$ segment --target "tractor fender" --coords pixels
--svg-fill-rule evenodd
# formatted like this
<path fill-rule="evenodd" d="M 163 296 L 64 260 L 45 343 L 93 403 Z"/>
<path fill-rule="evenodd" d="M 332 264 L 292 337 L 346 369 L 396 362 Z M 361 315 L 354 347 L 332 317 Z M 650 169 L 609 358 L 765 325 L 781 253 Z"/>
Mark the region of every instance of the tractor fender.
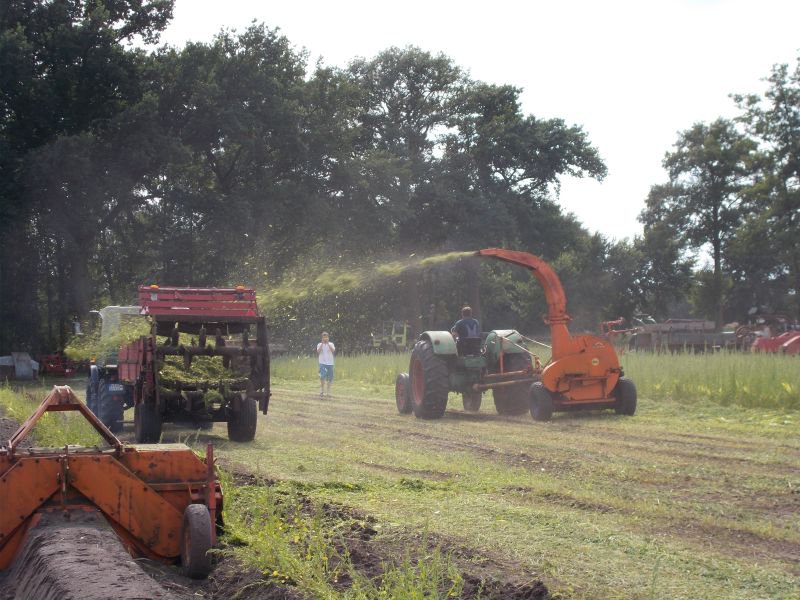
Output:
<path fill-rule="evenodd" d="M 421 340 L 426 340 L 430 342 L 435 355 L 457 355 L 457 350 L 455 340 L 450 332 L 444 331 L 426 331 L 421 334 L 419 338 Z"/>
<path fill-rule="evenodd" d="M 499 354 L 502 346 L 502 350 L 505 354 L 518 353 L 526 353 L 523 342 L 522 336 L 515 330 L 493 330 L 488 333 L 484 342 L 487 352 L 494 355 Z"/>

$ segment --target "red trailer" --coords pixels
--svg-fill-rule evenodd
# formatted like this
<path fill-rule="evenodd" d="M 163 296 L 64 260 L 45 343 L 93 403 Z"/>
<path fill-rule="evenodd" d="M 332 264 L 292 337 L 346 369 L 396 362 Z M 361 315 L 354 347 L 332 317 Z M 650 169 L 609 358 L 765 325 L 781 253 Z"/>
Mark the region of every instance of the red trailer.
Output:
<path fill-rule="evenodd" d="M 189 288 L 142 286 L 139 290 L 140 313 L 150 319 L 151 333 L 119 348 L 116 364 L 106 365 L 103 374 L 109 385 L 101 385 L 102 380 L 93 369 L 98 390 L 109 390 L 109 397 L 117 398 L 118 414 L 103 420 L 121 421 L 123 403 L 118 400 L 128 398 L 134 409 L 135 437 L 138 442 L 158 442 L 164 422 L 186 423 L 199 427 L 209 427 L 215 422 L 227 422 L 228 437 L 234 441 L 251 441 L 255 435 L 258 409 L 266 415 L 270 396 L 270 366 L 266 318 L 258 312 L 254 290 L 243 288 Z M 186 374 L 191 373 L 193 359 L 207 361 L 220 362 L 226 375 L 204 378 L 176 376 L 176 362 Z M 100 414 L 110 414 L 104 407 L 104 398 L 98 395 L 94 403 Z"/>

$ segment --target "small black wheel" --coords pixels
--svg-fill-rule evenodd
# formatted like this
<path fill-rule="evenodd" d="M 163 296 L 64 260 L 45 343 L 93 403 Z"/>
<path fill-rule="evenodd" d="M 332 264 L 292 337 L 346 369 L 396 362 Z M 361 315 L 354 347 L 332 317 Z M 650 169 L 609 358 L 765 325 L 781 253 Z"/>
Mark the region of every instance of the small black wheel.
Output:
<path fill-rule="evenodd" d="M 410 383 L 410 378 L 408 373 L 399 373 L 396 379 L 395 392 L 396 405 L 399 413 L 404 415 L 412 412 L 411 390 Z"/>
<path fill-rule="evenodd" d="M 410 368 L 410 377 L 412 404 L 413 412 L 417 418 L 435 419 L 443 416 L 446 409 L 449 389 L 449 377 L 447 365 L 440 357 L 435 355 L 431 343 L 426 340 L 420 340 L 415 345 L 411 355 Z"/>
<path fill-rule="evenodd" d="M 96 415 L 111 432 L 117 433 L 123 430 L 124 400 L 124 391 L 113 392 L 109 389 L 110 385 L 117 385 L 121 387 L 121 384 L 109 384 L 105 379 L 100 379 L 97 385 L 97 390 L 95 398 Z"/>
<path fill-rule="evenodd" d="M 481 406 L 482 394 L 480 391 L 470 390 L 462 393 L 464 410 L 468 412 L 479 412 Z"/>
<path fill-rule="evenodd" d="M 212 546 L 212 524 L 208 508 L 202 504 L 191 504 L 186 507 L 183 516 L 183 525 L 181 551 L 181 562 L 183 570 L 188 577 L 195 579 L 205 579 L 211 571 L 211 559 L 208 553 Z"/>
<path fill-rule="evenodd" d="M 162 426 L 161 416 L 158 411 L 155 404 L 155 400 L 143 399 L 136 403 L 134 409 L 134 422 L 135 440 L 139 443 L 154 443 L 158 442 L 161 436 Z"/>
<path fill-rule="evenodd" d="M 531 385 L 529 390 L 530 404 L 530 412 L 534 421 L 548 421 L 552 418 L 553 410 L 553 400 L 552 393 L 543 386 L 542 382 L 536 382 Z"/>
<path fill-rule="evenodd" d="M 257 407 L 255 399 L 250 397 L 246 397 L 241 400 L 241 406 L 239 411 L 230 411 L 228 422 L 228 436 L 231 441 L 240 442 L 248 442 L 253 440 L 255 436 L 257 423 Z"/>
<path fill-rule="evenodd" d="M 615 410 L 617 414 L 631 416 L 635 414 L 637 403 L 637 393 L 635 385 L 632 381 L 622 376 L 618 381 L 614 391 L 616 402 Z"/>

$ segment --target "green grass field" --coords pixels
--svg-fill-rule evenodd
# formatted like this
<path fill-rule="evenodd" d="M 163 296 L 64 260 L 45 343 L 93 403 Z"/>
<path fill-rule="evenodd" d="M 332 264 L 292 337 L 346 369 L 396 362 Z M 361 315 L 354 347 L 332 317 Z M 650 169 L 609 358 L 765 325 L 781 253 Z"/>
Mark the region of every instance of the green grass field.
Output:
<path fill-rule="evenodd" d="M 226 497 L 232 554 L 261 570 L 266 580 L 289 582 L 317 598 L 442 597 L 460 592 L 465 574 L 522 584 L 541 578 L 556 598 L 672 598 L 764 599 L 800 597 L 800 366 L 796 357 L 737 355 L 623 355 L 626 373 L 639 387 L 639 409 L 634 417 L 617 416 L 611 411 L 557 414 L 551 423 L 536 423 L 529 417 L 502 417 L 495 414 L 490 393 L 485 393 L 480 414 L 467 414 L 454 394 L 442 420 L 425 421 L 397 414 L 394 403 L 393 377 L 408 366 L 406 355 L 339 357 L 333 399 L 319 400 L 314 358 L 273 360 L 273 394 L 269 415 L 261 418 L 256 440 L 246 445 L 227 442 L 223 424 L 201 438 L 180 429 L 170 433 L 200 447 L 211 438 L 227 471 L 240 479 L 243 473 L 274 482 L 268 487 L 230 483 Z M 353 526 L 366 520 L 374 534 L 369 543 L 384 550 L 383 577 L 361 578 L 341 548 Z"/>

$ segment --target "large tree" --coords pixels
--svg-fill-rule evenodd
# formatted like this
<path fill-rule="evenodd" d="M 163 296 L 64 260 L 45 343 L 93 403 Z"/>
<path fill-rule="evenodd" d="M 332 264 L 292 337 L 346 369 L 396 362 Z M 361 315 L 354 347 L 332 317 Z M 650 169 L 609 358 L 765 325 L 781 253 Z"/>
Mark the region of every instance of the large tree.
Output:
<path fill-rule="evenodd" d="M 4 251 L 0 258 L 0 320 L 18 325 L 0 331 L 0 351 L 15 346 L 34 347 L 39 331 L 39 298 L 46 295 L 47 315 L 59 322 L 48 329 L 63 331 L 66 316 L 86 309 L 87 236 L 91 237 L 88 224 L 72 212 L 95 217 L 93 210 L 105 200 L 98 195 L 103 183 L 92 181 L 85 189 L 81 184 L 82 176 L 95 177 L 99 172 L 86 161 L 93 155 L 100 155 L 93 142 L 110 120 L 140 98 L 139 66 L 142 55 L 127 43 L 135 38 L 153 43 L 172 15 L 173 0 L 62 0 L 57 2 L 11 0 L 0 5 L 0 235 L 4 240 Z"/>
<path fill-rule="evenodd" d="M 759 173 L 760 181 L 750 190 L 757 212 L 747 224 L 740 247 L 742 262 L 743 271 L 767 288 L 783 288 L 783 299 L 773 297 L 772 302 L 783 308 L 793 297 L 793 309 L 796 318 L 800 318 L 800 247 L 797 242 L 800 237 L 800 57 L 793 71 L 786 64 L 775 66 L 768 80 L 769 86 L 763 98 L 756 95 L 738 95 L 734 97 L 744 111 L 742 119 L 749 131 L 761 144 L 764 160 Z M 753 257 L 761 257 L 759 261 L 753 262 Z"/>
<path fill-rule="evenodd" d="M 709 248 L 713 263 L 712 297 L 714 301 L 714 317 L 720 326 L 723 321 L 723 273 L 728 245 L 749 212 L 744 200 L 743 190 L 752 183 L 751 165 L 756 145 L 750 138 L 738 131 L 734 123 L 724 119 L 719 119 L 710 124 L 699 123 L 679 135 L 674 151 L 667 153 L 663 163 L 669 174 L 669 184 L 653 187 L 646 201 L 646 207 L 639 218 L 646 228 L 663 224 L 676 233 L 685 244 L 698 250 Z"/>

